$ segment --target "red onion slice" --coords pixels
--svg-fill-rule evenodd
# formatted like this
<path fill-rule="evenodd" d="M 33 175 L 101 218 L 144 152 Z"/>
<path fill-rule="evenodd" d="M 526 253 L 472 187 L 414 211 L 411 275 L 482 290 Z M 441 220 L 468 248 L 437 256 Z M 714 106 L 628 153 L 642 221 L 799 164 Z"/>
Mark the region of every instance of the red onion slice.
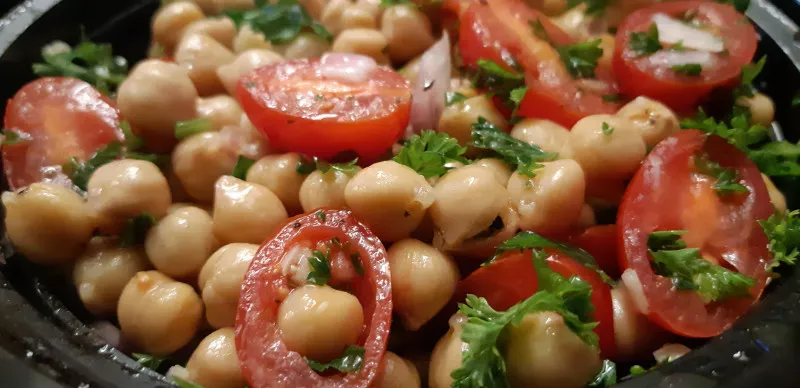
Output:
<path fill-rule="evenodd" d="M 622 281 L 628 290 L 635 307 L 639 310 L 639 312 L 645 315 L 649 314 L 649 305 L 644 293 L 642 284 L 635 271 L 629 268 L 622 273 L 621 277 Z"/>
<path fill-rule="evenodd" d="M 419 66 L 419 71 L 412 92 L 412 99 L 410 124 L 406 134 L 407 139 L 425 129 L 434 130 L 438 127 L 438 122 L 443 111 L 445 103 L 445 95 L 449 87 L 451 70 L 450 42 L 447 32 L 443 32 L 442 38 L 423 53 Z"/>
<path fill-rule="evenodd" d="M 691 26 L 662 13 L 657 13 L 652 17 L 652 21 L 656 24 L 659 35 L 659 42 L 667 44 L 676 44 L 681 43 L 683 47 L 693 49 L 717 53 L 724 51 L 724 42 L 712 33 L 695 28 Z"/>
<path fill-rule="evenodd" d="M 90 326 L 95 332 L 99 336 L 105 340 L 111 346 L 123 351 L 124 345 L 120 329 L 111 323 L 107 321 L 99 321 L 91 324 Z"/>
<path fill-rule="evenodd" d="M 320 61 L 321 65 L 318 70 L 320 75 L 326 78 L 355 83 L 364 82 L 370 79 L 371 72 L 378 66 L 374 59 L 363 55 L 339 53 L 329 53 L 322 56 Z"/>

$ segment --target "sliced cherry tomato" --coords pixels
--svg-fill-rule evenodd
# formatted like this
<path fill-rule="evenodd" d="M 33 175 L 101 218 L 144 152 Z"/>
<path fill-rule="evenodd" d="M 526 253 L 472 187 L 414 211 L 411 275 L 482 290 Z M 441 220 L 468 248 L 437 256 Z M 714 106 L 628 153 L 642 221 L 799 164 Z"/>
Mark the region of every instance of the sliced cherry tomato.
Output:
<path fill-rule="evenodd" d="M 570 236 L 566 241 L 585 250 L 593 256 L 597 262 L 598 267 L 611 277 L 617 279 L 620 275 L 618 257 L 618 247 L 616 243 L 618 240 L 618 229 L 616 225 L 600 225 L 590 227 L 580 233 Z"/>
<path fill-rule="evenodd" d="M 709 1 L 681 1 L 656 4 L 630 14 L 619 27 L 617 35 L 613 63 L 621 91 L 626 95 L 635 96 L 643 95 L 660 101 L 679 111 L 693 111 L 716 87 L 731 86 L 737 81 L 743 65 L 751 62 L 756 51 L 758 38 L 753 27 L 744 15 L 737 12 L 733 6 Z M 629 43 L 632 33 L 645 32 L 653 25 L 653 16 L 660 13 L 677 19 L 685 15 L 692 15 L 697 24 L 708 26 L 708 30 L 723 39 L 725 51 L 711 55 L 712 63 L 703 65 L 701 73 L 695 76 L 685 75 L 675 71 L 658 56 L 670 52 L 671 48 L 667 47 L 654 54 L 641 56 L 631 49 Z"/>
<path fill-rule="evenodd" d="M 506 254 L 491 264 L 480 268 L 459 283 L 456 296 L 461 302 L 467 294 L 474 294 L 485 298 L 494 309 L 504 311 L 536 293 L 538 286 L 537 276 L 534 268 L 530 251 Z M 599 324 L 594 330 L 598 335 L 600 340 L 600 347 L 603 357 L 613 357 L 616 351 L 613 324 L 613 313 L 611 300 L 610 287 L 600 277 L 597 272 L 584 266 L 572 258 L 557 252 L 552 252 L 547 259 L 548 266 L 554 271 L 567 278 L 575 275 L 588 282 L 592 289 L 591 301 L 594 307 L 594 317 Z"/>
<path fill-rule="evenodd" d="M 18 143 L 2 147 L 4 169 L 11 189 L 23 187 L 35 182 L 45 180 L 66 181 L 67 177 L 61 171 L 61 166 L 72 157 L 82 160 L 88 159 L 100 148 L 113 141 L 125 138 L 119 126 L 120 115 L 113 102 L 86 82 L 73 78 L 49 77 L 35 80 L 24 86 L 7 104 L 4 120 L 5 129 L 15 131 L 24 139 Z"/>
<path fill-rule="evenodd" d="M 380 241 L 369 229 L 354 218 L 349 210 L 322 210 L 294 217 L 273 237 L 264 243 L 257 252 L 245 276 L 241 292 L 235 326 L 235 341 L 243 375 L 252 388 L 323 387 L 329 388 L 368 387 L 379 373 L 379 366 L 386 349 L 392 314 L 391 281 L 386 253 Z M 365 320 L 365 328 L 358 344 L 366 349 L 361 369 L 352 373 L 322 376 L 312 370 L 303 356 L 287 349 L 277 322 L 277 313 L 281 302 L 291 291 L 286 275 L 282 271 L 281 261 L 289 248 L 299 243 L 329 241 L 336 237 L 341 244 L 347 244 L 360 255 L 363 265 L 363 274 L 350 281 L 349 288 L 362 304 Z"/>
<path fill-rule="evenodd" d="M 241 79 L 237 91 L 237 97 L 252 123 L 269 138 L 271 144 L 279 149 L 297 152 L 329 159 L 342 152 L 353 151 L 366 160 L 374 160 L 391 148 L 402 134 L 409 121 L 411 92 L 409 82 L 390 68 L 383 66 L 376 66 L 356 81 L 323 75 L 321 70 L 323 66 L 320 59 L 298 59 L 259 68 Z"/>
<path fill-rule="evenodd" d="M 620 228 L 620 267 L 634 272 L 642 286 L 644 296 L 647 301 L 647 314 L 651 320 L 668 330 L 687 337 L 710 337 L 722 333 L 757 300 L 764 288 L 768 277 L 766 266 L 770 258 L 767 239 L 757 221 L 768 218 L 773 212 L 766 187 L 756 166 L 740 151 L 718 136 L 709 136 L 697 130 L 685 130 L 664 140 L 654 148 L 632 180 L 619 210 L 617 222 Z M 675 289 L 672 279 L 656 274 L 653 270 L 647 244 L 648 237 L 652 232 L 664 230 L 687 230 L 682 237 L 689 247 L 699 248 L 704 256 L 711 257 L 725 267 L 754 278 L 757 282 L 750 290 L 750 297 L 729 299 L 706 304 L 695 291 Z M 696 173 L 693 159 L 700 153 L 724 167 L 735 170 L 741 183 L 749 192 L 722 198 L 715 192 L 710 181 Z"/>

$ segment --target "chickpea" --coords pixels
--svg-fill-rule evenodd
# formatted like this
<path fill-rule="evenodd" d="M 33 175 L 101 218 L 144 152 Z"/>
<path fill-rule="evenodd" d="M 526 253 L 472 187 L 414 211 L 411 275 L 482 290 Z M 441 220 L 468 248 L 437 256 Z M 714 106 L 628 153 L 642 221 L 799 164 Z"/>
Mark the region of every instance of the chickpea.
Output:
<path fill-rule="evenodd" d="M 31 261 L 40 264 L 61 264 L 72 260 L 81 253 L 85 245 L 91 237 L 94 227 L 88 207 L 81 196 L 71 189 L 52 183 L 38 182 L 14 192 L 3 192 L 1 201 L 5 207 L 5 226 L 9 238 L 17 250 Z"/>
<path fill-rule="evenodd" d="M 497 110 L 489 98 L 485 95 L 479 95 L 446 107 L 444 109 L 438 124 L 438 131 L 446 133 L 457 140 L 463 146 L 470 144 L 472 140 L 472 124 L 478 121 L 478 117 L 483 117 L 490 123 L 503 130 L 507 129 L 506 121 L 502 114 Z"/>
<path fill-rule="evenodd" d="M 775 107 L 774 103 L 770 97 L 761 93 L 757 93 L 753 96 L 740 98 L 737 102 L 737 104 L 747 107 L 750 111 L 753 122 L 769 128 L 775 117 Z"/>
<path fill-rule="evenodd" d="M 778 212 L 785 213 L 787 209 L 787 205 L 785 197 L 768 176 L 762 173 L 761 175 L 768 190 L 769 196 L 771 202 Z"/>
<path fill-rule="evenodd" d="M 678 119 L 674 113 L 667 107 L 659 102 L 646 97 L 640 96 L 635 99 L 624 106 L 618 111 L 617 116 L 621 117 L 630 121 L 643 138 L 647 147 L 652 148 L 662 140 L 676 132 L 680 129 L 680 124 Z"/>
<path fill-rule="evenodd" d="M 559 159 L 571 159 L 573 154 L 569 140 L 569 130 L 554 122 L 542 119 L 533 119 L 529 118 L 521 121 L 514 126 L 510 134 L 512 137 L 530 144 L 538 146 L 545 152 L 557 154 Z"/>
<path fill-rule="evenodd" d="M 383 371 L 375 388 L 421 388 L 420 376 L 414 364 L 390 351 L 388 351 L 384 354 L 383 365 Z"/>
<path fill-rule="evenodd" d="M 174 49 L 177 45 L 185 29 L 194 22 L 204 18 L 203 11 L 194 3 L 187 1 L 179 1 L 166 4 L 157 11 L 152 20 L 151 29 L 153 40 L 163 47 L 167 53 L 172 53 Z"/>
<path fill-rule="evenodd" d="M 394 62 L 403 63 L 421 54 L 434 43 L 431 24 L 427 16 L 417 6 L 407 5 L 396 5 L 385 9 L 381 21 L 381 31 L 388 41 L 388 50 L 390 59 Z"/>
<path fill-rule="evenodd" d="M 214 195 L 214 185 L 218 178 L 232 172 L 238 159 L 239 153 L 235 146 L 221 132 L 205 132 L 185 139 L 172 151 L 172 161 L 173 171 L 180 181 L 183 187 L 190 196 L 202 202 L 211 202 Z"/>
<path fill-rule="evenodd" d="M 333 0 L 323 7 L 320 18 L 321 23 L 333 34 L 336 35 L 348 28 L 366 28 L 373 29 L 377 26 L 375 14 L 371 13 L 369 8 L 354 4 L 349 0 Z"/>
<path fill-rule="evenodd" d="M 189 25 L 183 32 L 183 36 L 188 36 L 195 33 L 209 36 L 227 48 L 231 49 L 233 46 L 233 40 L 237 33 L 237 29 L 231 18 L 225 17 L 218 17 L 216 18 L 209 18 L 196 21 Z"/>
<path fill-rule="evenodd" d="M 239 125 L 242 116 L 244 112 L 235 99 L 227 95 L 218 95 L 199 99 L 197 105 L 197 117 L 208 119 L 212 125 L 212 130 L 217 131 L 221 130 L 224 126 L 234 126 Z"/>
<path fill-rule="evenodd" d="M 236 351 L 234 330 L 228 327 L 217 330 L 205 337 L 194 351 L 186 365 L 188 373 L 188 380 L 206 388 L 242 388 L 247 384 L 242 376 Z"/>
<path fill-rule="evenodd" d="M 392 278 L 392 290 L 394 311 L 400 316 L 406 328 L 413 331 L 417 330 L 432 318 L 447 304 L 454 294 L 456 285 L 460 279 L 459 271 L 453 259 L 446 254 L 439 251 L 434 247 L 414 239 L 404 239 L 393 244 L 387 252 Z"/>
<path fill-rule="evenodd" d="M 165 215 L 171 201 L 171 192 L 166 178 L 156 165 L 149 161 L 130 159 L 115 160 L 96 169 L 87 183 L 87 203 L 97 226 L 101 231 L 111 234 L 119 233 L 128 219 L 144 213 L 148 213 L 157 219 Z"/>
<path fill-rule="evenodd" d="M 212 231 L 212 218 L 205 210 L 192 206 L 186 206 L 172 212 L 162 219 L 148 231 L 144 245 L 148 257 L 157 270 L 166 275 L 182 279 L 196 276 L 209 257 L 219 245 Z"/>
<path fill-rule="evenodd" d="M 567 159 L 544 163 L 544 167 L 537 170 L 534 178 L 521 175 L 519 172 L 514 172 L 508 182 L 508 192 L 514 207 L 520 218 L 520 227 L 525 230 L 532 230 L 540 233 L 565 231 L 576 224 L 580 216 L 585 200 L 585 178 L 581 166 L 573 160 Z"/>
<path fill-rule="evenodd" d="M 214 252 L 202 268 L 198 277 L 198 284 L 205 307 L 206 319 L 212 327 L 219 328 L 234 326 L 241 286 L 246 272 L 259 246 L 254 244 L 234 243 L 223 246 Z"/>
<path fill-rule="evenodd" d="M 266 187 L 241 180 L 231 176 L 222 176 L 216 183 L 213 216 L 213 230 L 218 239 L 223 243 L 242 242 L 261 244 L 277 228 L 283 224 L 288 217 L 287 213 L 279 198 Z"/>
<path fill-rule="evenodd" d="M 664 331 L 650 322 L 648 318 L 638 310 L 627 287 L 621 282 L 611 290 L 615 339 L 617 346 L 617 357 L 621 360 L 636 360 L 641 358 L 656 349 L 663 343 Z"/>
<path fill-rule="evenodd" d="M 597 224 L 595 213 L 593 208 L 588 204 L 584 204 L 581 209 L 580 215 L 577 221 L 577 226 L 580 228 L 588 228 Z"/>
<path fill-rule="evenodd" d="M 541 312 L 527 315 L 518 326 L 511 326 L 505 357 L 507 361 L 508 378 L 511 386 L 551 388 L 583 388 L 595 376 L 603 364 L 598 350 L 585 343 L 565 324 L 562 316 L 553 312 Z"/>
<path fill-rule="evenodd" d="M 313 360 L 321 362 L 326 362 L 340 356 L 347 345 L 355 344 L 361 333 L 364 320 L 362 306 L 356 297 L 351 294 L 326 286 L 315 286 L 307 285 L 293 290 L 281 304 L 278 310 L 277 323 L 287 348 Z"/>
<path fill-rule="evenodd" d="M 202 316 L 202 303 L 200 298 L 191 286 L 176 281 L 156 271 L 137 272 L 125 286 L 121 294 L 117 308 L 118 319 L 123 337 L 131 342 L 137 349 L 150 354 L 161 356 L 170 354 L 188 344 L 199 328 Z"/>
<path fill-rule="evenodd" d="M 519 229 L 519 216 L 510 204 L 501 211 L 486 230 L 454 247 L 447 250 L 460 257 L 475 259 L 486 259 L 492 256 L 496 251 L 497 246 L 515 235 Z M 435 235 L 433 241 L 433 245 L 438 248 L 444 246 L 441 235 Z"/>
<path fill-rule="evenodd" d="M 575 159 L 582 167 L 588 178 L 615 179 L 622 179 L 629 178 L 639 167 L 646 154 L 646 146 L 642 137 L 629 121 L 616 116 L 606 115 L 592 115 L 582 119 L 575 124 L 570 133 L 570 143 L 572 147 Z"/>
<path fill-rule="evenodd" d="M 216 71 L 228 94 L 235 96 L 238 83 L 241 78 L 258 68 L 267 65 L 280 62 L 284 59 L 282 56 L 272 51 L 265 49 L 250 49 L 239 54 L 237 58 L 232 62 L 218 67 Z"/>
<path fill-rule="evenodd" d="M 221 81 L 218 76 L 216 71 L 218 67 L 233 62 L 236 57 L 230 50 L 209 36 L 201 34 L 193 34 L 184 37 L 177 48 L 175 54 L 175 62 L 187 70 L 189 76 L 196 88 L 199 94 L 204 96 L 216 94 L 222 92 L 224 88 Z"/>
<path fill-rule="evenodd" d="M 253 9 L 255 5 L 253 0 L 191 0 L 195 3 L 208 15 L 218 14 L 226 10 L 233 9 Z"/>
<path fill-rule="evenodd" d="M 307 11 L 312 18 L 316 20 L 320 20 L 323 9 L 326 5 L 326 0 L 297 0 Z"/>
<path fill-rule="evenodd" d="M 124 287 L 133 276 L 138 272 L 146 270 L 149 264 L 143 248 L 124 248 L 108 238 L 96 238 L 91 240 L 87 249 L 78 259 L 73 269 L 73 280 L 80 298 L 87 310 L 96 315 L 110 315 L 115 313 L 118 301 Z"/>
<path fill-rule="evenodd" d="M 246 51 L 255 49 L 260 50 L 265 50 L 273 48 L 271 42 L 267 41 L 263 33 L 253 30 L 248 24 L 244 24 L 240 28 L 233 40 L 233 51 L 238 54 L 240 54 Z"/>
<path fill-rule="evenodd" d="M 358 7 L 368 11 L 374 16 L 376 20 L 380 20 L 385 9 L 381 4 L 383 2 L 380 0 L 355 0 L 355 5 Z"/>
<path fill-rule="evenodd" d="M 508 181 L 512 174 L 510 167 L 503 161 L 499 159 L 495 158 L 483 158 L 485 159 L 480 159 L 472 163 L 472 165 L 483 167 L 488 169 L 493 172 L 497 180 L 501 185 L 505 185 Z"/>
<path fill-rule="evenodd" d="M 264 186 L 273 192 L 281 201 L 290 215 L 302 213 L 302 208 L 300 204 L 299 194 L 301 186 L 306 176 L 297 172 L 297 166 L 301 159 L 300 155 L 296 153 L 288 153 L 284 154 L 268 155 L 263 157 L 249 168 L 246 178 L 247 181 Z"/>
<path fill-rule="evenodd" d="M 341 31 L 334 40 L 331 50 L 334 52 L 359 54 L 371 57 L 379 64 L 387 64 L 389 61 L 386 52 L 388 42 L 381 32 L 375 29 L 359 28 L 354 28 Z"/>
<path fill-rule="evenodd" d="M 117 105 L 121 113 L 139 133 L 143 137 L 148 147 L 158 152 L 167 151 L 175 145 L 174 130 L 176 122 L 189 120 L 195 118 L 198 93 L 186 71 L 178 65 L 158 60 L 145 60 L 136 65 L 128 76 L 119 87 L 117 95 Z"/>
<path fill-rule="evenodd" d="M 293 59 L 310 58 L 322 56 L 326 52 L 330 50 L 331 46 L 328 41 L 316 34 L 312 33 L 302 33 L 282 49 L 286 59 Z"/>
<path fill-rule="evenodd" d="M 326 173 L 316 170 L 307 176 L 300 188 L 299 197 L 304 213 L 321 207 L 342 208 L 347 208 L 347 204 L 345 198 L 345 192 L 347 184 L 353 176 L 353 173 L 346 173 L 335 170 L 330 170 Z"/>
<path fill-rule="evenodd" d="M 677 343 L 668 343 L 653 352 L 653 356 L 658 364 L 667 363 L 671 362 L 691 352 L 690 348 L 684 345 Z"/>
<path fill-rule="evenodd" d="M 438 341 L 432 352 L 429 367 L 428 382 L 429 388 L 450 388 L 453 381 L 451 373 L 462 366 L 462 350 L 465 349 L 465 344 L 461 341 L 462 325 L 467 319 L 463 315 L 457 314 L 449 320 L 450 326 L 449 331 Z"/>
<path fill-rule="evenodd" d="M 257 160 L 271 151 L 270 145 L 267 138 L 261 134 L 259 130 L 254 127 L 248 120 L 246 115 L 243 115 L 239 126 L 226 126 L 221 129 L 220 133 L 229 146 L 238 149 L 239 155 L 255 160 Z"/>
<path fill-rule="evenodd" d="M 615 36 L 606 32 L 601 33 L 596 39 L 600 39 L 600 43 L 599 47 L 603 50 L 603 54 L 598 60 L 598 66 L 602 68 L 612 68 L 612 62 L 613 56 L 615 49 L 616 40 Z"/>

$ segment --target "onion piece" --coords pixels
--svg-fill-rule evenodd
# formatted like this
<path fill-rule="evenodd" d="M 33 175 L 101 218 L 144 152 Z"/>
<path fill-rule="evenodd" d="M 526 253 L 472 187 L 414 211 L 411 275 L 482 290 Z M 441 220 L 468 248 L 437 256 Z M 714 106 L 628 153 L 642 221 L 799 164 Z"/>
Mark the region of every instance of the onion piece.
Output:
<path fill-rule="evenodd" d="M 656 24 L 659 35 L 659 42 L 669 44 L 676 44 L 681 43 L 683 47 L 710 52 L 717 53 L 721 52 L 725 50 L 723 40 L 709 32 L 697 29 L 690 26 L 663 13 L 657 13 L 652 17 L 652 21 Z"/>
<path fill-rule="evenodd" d="M 683 356 L 691 351 L 691 349 L 682 344 L 674 343 L 669 343 L 664 345 L 660 348 L 653 352 L 654 357 L 659 364 L 666 362 L 671 362 L 678 358 Z"/>
<path fill-rule="evenodd" d="M 691 64 L 698 64 L 704 67 L 712 66 L 715 61 L 713 54 L 705 51 L 687 51 L 681 52 L 665 50 L 664 51 L 660 51 L 648 57 L 649 62 L 656 66 L 663 66 L 670 67 Z"/>
<path fill-rule="evenodd" d="M 102 338 L 111 346 L 120 350 L 123 350 L 124 345 L 123 340 L 120 329 L 111 323 L 107 321 L 99 321 L 91 324 L 90 326 L 95 333 Z"/>
<path fill-rule="evenodd" d="M 639 312 L 645 315 L 649 314 L 649 305 L 643 291 L 643 287 L 635 271 L 629 268 L 622 273 L 621 278 L 628 291 L 631 298 Z"/>
<path fill-rule="evenodd" d="M 371 74 L 378 66 L 374 59 L 370 57 L 356 54 L 334 53 L 329 53 L 322 56 L 320 60 L 321 65 L 318 70 L 319 74 L 324 77 L 347 82 L 359 83 L 369 80 Z"/>
<path fill-rule="evenodd" d="M 445 96 L 450 84 L 451 64 L 450 41 L 446 30 L 441 39 L 424 52 L 420 60 L 418 73 L 412 92 L 412 99 L 410 125 L 406 133 L 406 139 L 425 129 L 434 130 L 438 127 L 438 122 L 445 106 Z"/>

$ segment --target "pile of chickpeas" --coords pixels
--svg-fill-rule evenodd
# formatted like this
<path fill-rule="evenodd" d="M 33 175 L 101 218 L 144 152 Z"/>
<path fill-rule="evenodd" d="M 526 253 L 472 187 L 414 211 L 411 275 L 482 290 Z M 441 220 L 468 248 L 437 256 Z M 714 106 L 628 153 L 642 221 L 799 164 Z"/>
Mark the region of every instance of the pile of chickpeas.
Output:
<path fill-rule="evenodd" d="M 380 6 L 380 0 L 299 0 L 335 37 L 332 44 L 309 31 L 285 45 L 274 45 L 246 25 L 238 30 L 229 18 L 215 15 L 227 9 L 253 7 L 252 0 L 201 0 L 167 2 L 152 20 L 152 40 L 171 60 L 152 58 L 138 63 L 118 89 L 117 106 L 152 151 L 171 153 L 171 164 L 163 169 L 148 161 L 124 159 L 105 164 L 92 174 L 85 195 L 55 183 L 40 182 L 2 195 L 8 235 L 18 250 L 35 263 L 71 266 L 73 282 L 85 307 L 98 317 L 117 318 L 123 338 L 138 352 L 164 357 L 189 346 L 196 346 L 186 365 L 169 372 L 208 388 L 244 386 L 235 350 L 233 328 L 242 280 L 260 244 L 290 217 L 322 207 L 349 209 L 386 244 L 391 273 L 394 312 L 406 330 L 414 332 L 431 320 L 450 301 L 462 276 L 457 260 L 490 258 L 496 245 L 523 229 L 552 234 L 595 224 L 595 209 L 616 204 L 649 149 L 679 129 L 679 118 L 667 106 L 643 97 L 633 99 L 616 114 L 587 116 L 569 129 L 547 120 L 529 118 L 510 126 L 486 94 L 480 94 L 454 69 L 451 89 L 469 97 L 444 109 L 438 129 L 468 146 L 472 125 L 480 116 L 519 139 L 560 155 L 531 178 L 512 171 L 505 163 L 470 147 L 468 154 L 476 162 L 454 168 L 442 177 L 426 179 L 410 168 L 388 159 L 352 172 L 316 170 L 305 176 L 296 170 L 302 155 L 275 152 L 249 121 L 234 96 L 238 79 L 256 68 L 289 59 L 315 57 L 331 51 L 368 55 L 381 64 L 409 64 L 400 71 L 413 82 L 419 57 L 437 39 L 428 16 L 418 7 L 407 5 Z M 277 320 L 288 348 L 323 362 L 339 356 L 346 345 L 356 343 L 365 322 L 359 300 L 345 291 L 305 283 L 311 246 L 297 246 L 285 253 L 284 269 L 297 286 L 282 303 Z M 557 313 L 532 314 L 511 331 L 507 361 L 512 386 L 581 387 L 600 369 L 601 357 L 569 330 Z M 413 363 L 389 351 L 379 387 L 419 387 L 424 379 L 431 388 L 450 387 L 450 373 L 461 364 L 461 316 L 457 315 L 431 355 Z M 658 345 L 659 333 L 635 308 L 622 282 L 612 292 L 617 346 L 622 359 L 635 359 Z M 529 0 L 576 38 L 601 37 L 607 54 L 613 52 L 613 36 L 591 32 L 597 21 L 578 8 L 565 12 L 565 1 Z M 122 247 L 118 237 L 128 220 L 146 212 L 157 220 L 140 246 Z M 775 115 L 771 99 L 759 93 L 746 101 L 756 122 L 769 124 Z M 209 119 L 213 129 L 178 141 L 174 135 L 175 123 L 199 118 Z M 243 180 L 230 176 L 240 155 L 257 160 Z M 625 13 L 653 1 L 638 0 L 610 10 Z M 783 196 L 768 182 L 773 203 L 785 210 Z M 499 217 L 503 228 L 486 233 Z M 611 134 L 602 132 L 603 122 L 614 128 Z M 418 371 L 430 370 L 422 380 Z M 308 308 L 315 303 L 327 308 Z"/>

